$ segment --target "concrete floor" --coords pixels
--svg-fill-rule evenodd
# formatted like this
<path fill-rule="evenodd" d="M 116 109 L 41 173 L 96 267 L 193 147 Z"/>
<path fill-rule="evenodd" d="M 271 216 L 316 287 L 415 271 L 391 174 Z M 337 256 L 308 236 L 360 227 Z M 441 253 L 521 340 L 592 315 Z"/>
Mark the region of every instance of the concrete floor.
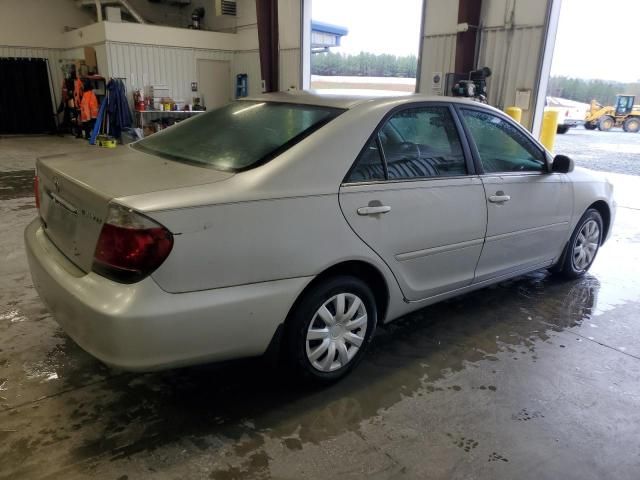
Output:
<path fill-rule="evenodd" d="M 348 379 L 326 390 L 302 391 L 287 384 L 264 361 L 254 360 L 142 375 L 110 370 L 77 347 L 58 327 L 32 289 L 22 246 L 22 230 L 35 214 L 31 191 L 31 170 L 36 155 L 89 147 L 75 140 L 41 137 L 0 139 L 0 425 L 0 478 L 193 479 L 302 478 L 539 479 L 637 479 L 640 475 L 640 253 L 640 177 L 615 176 L 621 206 L 612 239 L 600 253 L 590 274 L 577 282 L 559 282 L 542 271 L 428 308 L 379 330 L 366 359 Z"/>

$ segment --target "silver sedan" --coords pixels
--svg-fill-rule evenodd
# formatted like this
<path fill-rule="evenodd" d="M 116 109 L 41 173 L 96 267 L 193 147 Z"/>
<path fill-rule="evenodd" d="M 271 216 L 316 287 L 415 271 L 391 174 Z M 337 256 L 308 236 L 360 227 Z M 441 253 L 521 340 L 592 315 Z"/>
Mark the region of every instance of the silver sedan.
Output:
<path fill-rule="evenodd" d="M 95 152 L 91 155 L 57 155 L 38 159 L 35 187 L 39 216 L 26 228 L 25 239 L 34 285 L 64 330 L 88 352 L 108 364 L 131 370 L 159 369 L 263 354 L 270 345 L 277 346 L 288 369 L 307 379 L 332 382 L 348 373 L 360 361 L 378 325 L 430 304 L 544 267 L 572 279 L 586 273 L 610 233 L 615 214 L 612 185 L 592 172 L 576 168 L 568 157 L 551 155 L 524 129 L 496 109 L 465 100 L 416 96 L 371 99 L 297 94 L 265 94 L 199 115 L 123 149 Z"/>

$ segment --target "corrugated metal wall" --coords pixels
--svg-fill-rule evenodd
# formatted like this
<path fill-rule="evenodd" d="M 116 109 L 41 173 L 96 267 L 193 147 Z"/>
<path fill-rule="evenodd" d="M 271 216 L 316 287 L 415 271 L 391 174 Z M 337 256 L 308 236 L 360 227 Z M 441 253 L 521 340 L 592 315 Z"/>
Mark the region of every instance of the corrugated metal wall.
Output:
<path fill-rule="evenodd" d="M 64 51 L 60 49 L 30 48 L 22 47 L 0 46 L 0 57 L 12 57 L 35 58 L 44 58 L 48 60 L 52 82 L 51 89 L 53 105 L 56 109 L 60 100 L 63 77 L 62 71 L 59 67 L 59 60 L 63 57 Z"/>
<path fill-rule="evenodd" d="M 286 91 L 293 87 L 296 89 L 300 89 L 300 70 L 301 66 L 300 61 L 300 48 L 289 48 L 287 49 L 280 49 L 279 74 L 279 89 L 282 91 Z"/>
<path fill-rule="evenodd" d="M 248 75 L 248 92 L 250 96 L 258 95 L 262 92 L 261 81 L 261 74 L 259 56 L 258 50 L 251 50 L 247 51 L 235 52 L 232 65 L 233 79 L 235 83 L 235 75 L 243 73 Z"/>
<path fill-rule="evenodd" d="M 197 59 L 204 59 L 226 61 L 232 63 L 234 54 L 230 51 L 213 50 L 132 44 L 113 42 L 106 42 L 106 53 L 108 68 L 107 76 L 124 78 L 129 94 L 136 88 L 141 88 L 149 84 L 163 84 L 168 85 L 172 97 L 176 100 L 180 99 L 188 102 L 193 95 L 191 88 L 191 81 L 197 81 Z"/>
<path fill-rule="evenodd" d="M 532 90 L 531 99 L 532 103 L 534 99 L 533 91 L 536 87 L 536 80 L 538 73 L 540 52 L 542 45 L 543 28 L 536 26 L 530 27 L 516 27 L 510 30 L 502 29 L 486 29 L 482 31 L 478 60 L 478 66 L 487 66 L 492 69 L 493 75 L 488 81 L 488 99 L 490 104 L 502 109 L 507 106 L 515 105 L 516 93 L 518 89 Z M 535 105 L 531 104 L 529 109 L 523 111 L 523 125 L 531 126 L 532 114 Z"/>
<path fill-rule="evenodd" d="M 422 61 L 421 66 L 419 92 L 426 95 L 437 94 L 443 94 L 441 93 L 432 91 L 432 80 L 434 73 L 439 73 L 443 75 L 442 84 L 444 89 L 444 75 L 450 72 L 454 72 L 456 44 L 456 34 L 444 34 L 442 35 L 425 36 L 423 39 L 422 52 Z"/>

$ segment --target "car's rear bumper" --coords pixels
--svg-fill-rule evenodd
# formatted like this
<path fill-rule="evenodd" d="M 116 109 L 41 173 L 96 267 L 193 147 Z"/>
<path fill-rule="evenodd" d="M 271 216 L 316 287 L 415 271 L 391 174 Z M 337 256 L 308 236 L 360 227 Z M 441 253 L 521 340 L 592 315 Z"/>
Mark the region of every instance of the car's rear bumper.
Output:
<path fill-rule="evenodd" d="M 43 231 L 38 218 L 28 226 L 25 232 L 26 250 L 34 286 L 62 328 L 85 350 L 107 364 L 128 370 L 152 370 L 259 355 L 265 352 L 279 324 L 283 322 L 291 306 L 310 278 L 306 277 L 195 292 L 173 294 L 165 292 L 149 277 L 135 284 L 127 285 L 117 283 L 93 273 L 83 273 L 56 249 Z"/>

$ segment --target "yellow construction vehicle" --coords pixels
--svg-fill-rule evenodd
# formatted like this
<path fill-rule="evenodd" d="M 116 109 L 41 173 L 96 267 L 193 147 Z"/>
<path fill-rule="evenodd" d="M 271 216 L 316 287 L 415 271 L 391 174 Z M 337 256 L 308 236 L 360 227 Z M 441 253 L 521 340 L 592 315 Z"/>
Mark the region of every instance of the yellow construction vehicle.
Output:
<path fill-rule="evenodd" d="M 586 114 L 584 126 L 589 130 L 593 130 L 597 128 L 602 131 L 607 131 L 614 127 L 622 127 L 624 131 L 634 133 L 640 131 L 640 105 L 634 105 L 635 95 L 616 95 L 616 106 L 603 106 L 595 100 L 592 100 L 590 107 Z"/>

